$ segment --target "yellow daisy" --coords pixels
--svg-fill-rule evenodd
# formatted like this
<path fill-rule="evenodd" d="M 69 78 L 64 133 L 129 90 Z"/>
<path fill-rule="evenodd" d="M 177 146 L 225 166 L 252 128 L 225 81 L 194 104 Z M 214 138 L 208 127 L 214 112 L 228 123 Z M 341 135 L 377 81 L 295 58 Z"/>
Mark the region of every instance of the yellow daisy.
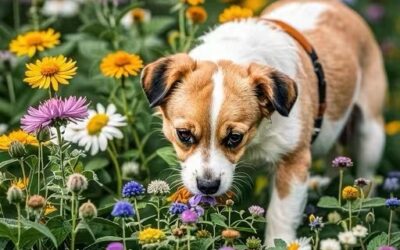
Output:
<path fill-rule="evenodd" d="M 207 13 L 203 7 L 195 6 L 190 6 L 186 11 L 186 15 L 187 19 L 191 21 L 192 23 L 197 24 L 203 23 L 206 21 L 207 17 Z"/>
<path fill-rule="evenodd" d="M 54 91 L 58 91 L 59 84 L 68 84 L 68 80 L 72 78 L 76 74 L 77 66 L 75 68 L 76 62 L 71 59 L 68 59 L 62 55 L 55 57 L 45 57 L 41 60 L 38 60 L 34 63 L 30 63 L 26 65 L 27 69 L 25 73 L 25 77 L 24 82 L 27 82 L 32 88 L 36 88 L 47 89 L 51 86 Z"/>
<path fill-rule="evenodd" d="M 241 19 L 249 18 L 253 16 L 253 12 L 252 10 L 247 8 L 243 8 L 239 6 L 235 5 L 225 9 L 224 10 L 219 16 L 219 22 L 223 23 Z"/>
<path fill-rule="evenodd" d="M 190 5 L 195 6 L 201 4 L 205 3 L 204 2 L 204 0 L 181 0 L 181 1 Z"/>
<path fill-rule="evenodd" d="M 390 136 L 395 135 L 399 133 L 400 133 L 400 122 L 398 119 L 397 121 L 393 121 L 386 124 L 385 127 L 386 134 Z"/>
<path fill-rule="evenodd" d="M 139 71 L 143 66 L 143 62 L 139 56 L 135 54 L 130 54 L 124 51 L 119 51 L 109 54 L 103 58 L 100 67 L 101 71 L 105 76 L 112 77 L 119 79 L 123 76 L 125 77 L 138 75 Z"/>
<path fill-rule="evenodd" d="M 9 46 L 10 51 L 20 56 L 27 55 L 31 57 L 35 55 L 37 51 L 42 51 L 46 49 L 52 48 L 60 43 L 60 33 L 56 32 L 52 29 L 48 29 L 47 31 L 33 31 L 20 35 L 16 39 L 12 40 Z"/>
<path fill-rule="evenodd" d="M 29 182 L 29 178 L 22 179 L 20 178 L 17 180 L 13 180 L 11 184 L 13 186 L 15 186 L 21 189 L 22 190 L 23 190 L 28 186 Z"/>
<path fill-rule="evenodd" d="M 265 6 L 267 5 L 268 1 L 269 0 L 243 0 L 241 4 L 242 7 L 250 9 L 256 12 L 260 10 Z"/>
<path fill-rule="evenodd" d="M 164 232 L 158 229 L 151 228 L 147 228 L 141 231 L 140 230 L 138 237 L 140 245 L 141 244 L 149 244 L 159 242 L 165 239 L 166 237 Z"/>
<path fill-rule="evenodd" d="M 55 207 L 55 206 L 52 205 L 48 202 L 47 201 L 44 211 L 44 215 L 47 215 L 54 212 L 54 211 L 58 211 L 57 210 Z"/>
<path fill-rule="evenodd" d="M 26 145 L 32 145 L 37 146 L 38 142 L 36 138 L 32 135 L 31 135 L 20 129 L 12 132 L 7 135 L 4 135 L 0 136 L 0 150 L 4 150 L 4 151 L 8 150 L 10 146 L 13 141 L 18 141 L 23 144 Z"/>

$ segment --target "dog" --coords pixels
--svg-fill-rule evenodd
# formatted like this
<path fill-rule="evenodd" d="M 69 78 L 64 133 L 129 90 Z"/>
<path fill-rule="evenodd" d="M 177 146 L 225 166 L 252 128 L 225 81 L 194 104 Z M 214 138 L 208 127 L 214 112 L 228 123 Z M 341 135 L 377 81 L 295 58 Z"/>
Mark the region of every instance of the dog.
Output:
<path fill-rule="evenodd" d="M 274 170 L 272 194 L 267 212 L 266 245 L 273 245 L 273 240 L 278 238 L 287 241 L 295 239 L 307 198 L 307 181 L 312 158 L 326 155 L 337 142 L 344 128 L 350 122 L 354 110 L 359 110 L 354 125 L 355 162 L 359 167 L 356 174 L 360 177 L 371 178 L 380 159 L 385 143 L 383 109 L 387 83 L 381 54 L 373 34 L 361 17 L 338 0 L 281 0 L 267 7 L 258 18 L 235 21 L 222 24 L 200 38 L 199 44 L 187 54 L 181 53 L 165 57 L 147 65 L 142 72 L 141 80 L 143 88 L 151 107 L 157 107 L 162 117 L 165 137 L 172 143 L 182 167 L 181 173 L 183 183 L 192 193 L 217 196 L 227 192 L 231 186 L 236 165 L 243 159 L 263 162 Z M 298 37 L 289 32 L 277 22 L 283 22 L 300 33 L 312 47 L 320 60 L 312 59 Z M 318 63 L 325 74 L 316 74 Z M 315 124 L 322 113 L 322 127 Z M 311 138 L 319 132 L 313 143 Z"/>

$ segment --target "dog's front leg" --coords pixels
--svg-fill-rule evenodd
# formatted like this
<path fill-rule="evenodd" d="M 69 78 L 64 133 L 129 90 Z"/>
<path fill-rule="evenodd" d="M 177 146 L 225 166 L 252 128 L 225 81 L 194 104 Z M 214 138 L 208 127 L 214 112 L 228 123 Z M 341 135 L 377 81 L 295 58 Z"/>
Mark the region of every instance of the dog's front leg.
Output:
<path fill-rule="evenodd" d="M 265 239 L 267 246 L 273 246 L 274 239 L 282 239 L 287 242 L 296 238 L 296 230 L 301 221 L 304 208 L 306 203 L 307 195 L 307 185 L 308 173 L 311 162 L 311 154 L 309 149 L 298 151 L 283 158 L 278 165 L 274 176 L 272 194 L 270 204 L 267 213 L 267 224 L 266 237 Z"/>

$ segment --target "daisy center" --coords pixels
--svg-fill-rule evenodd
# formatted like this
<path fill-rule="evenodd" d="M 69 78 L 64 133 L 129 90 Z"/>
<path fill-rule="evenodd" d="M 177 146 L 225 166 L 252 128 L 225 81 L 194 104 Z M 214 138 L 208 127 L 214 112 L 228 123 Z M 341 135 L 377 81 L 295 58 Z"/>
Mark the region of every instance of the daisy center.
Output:
<path fill-rule="evenodd" d="M 96 135 L 100 133 L 103 127 L 104 127 L 108 124 L 109 118 L 106 114 L 96 114 L 96 115 L 92 117 L 89 121 L 87 125 L 87 128 L 89 135 Z"/>
<path fill-rule="evenodd" d="M 28 45 L 33 46 L 41 45 L 43 42 L 42 35 L 40 34 L 38 34 L 34 33 L 36 34 L 32 34 L 26 37 L 26 42 L 27 40 Z"/>
<path fill-rule="evenodd" d="M 45 76 L 52 76 L 59 72 L 59 68 L 56 64 L 52 63 L 50 63 L 42 65 L 41 70 L 41 74 Z"/>
<path fill-rule="evenodd" d="M 292 243 L 287 246 L 287 250 L 299 250 L 300 249 L 300 245 L 298 243 L 294 242 L 295 243 Z"/>
<path fill-rule="evenodd" d="M 117 67 L 122 67 L 131 63 L 130 60 L 130 58 L 126 55 L 120 55 L 116 57 L 114 62 Z"/>

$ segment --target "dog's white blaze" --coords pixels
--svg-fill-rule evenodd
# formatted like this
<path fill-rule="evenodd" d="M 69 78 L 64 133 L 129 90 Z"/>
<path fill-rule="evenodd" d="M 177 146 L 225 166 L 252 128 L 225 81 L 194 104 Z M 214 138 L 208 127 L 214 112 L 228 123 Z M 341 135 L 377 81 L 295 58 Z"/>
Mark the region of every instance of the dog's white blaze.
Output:
<path fill-rule="evenodd" d="M 223 73 L 219 68 L 212 78 L 213 80 L 213 88 L 211 101 L 210 105 L 210 109 L 211 141 L 211 149 L 215 148 L 216 140 L 215 142 L 216 136 L 216 132 L 219 113 L 220 113 L 223 102 L 225 98 L 224 92 L 223 77 L 224 79 Z"/>
<path fill-rule="evenodd" d="M 197 183 L 196 179 L 199 174 L 202 174 L 202 168 L 204 161 L 203 163 L 204 160 L 201 154 L 200 150 L 198 150 L 195 152 L 183 162 L 181 163 L 182 169 L 181 174 L 181 178 L 184 184 L 191 192 L 196 194 L 201 192 L 197 189 Z"/>
<path fill-rule="evenodd" d="M 330 7 L 327 5 L 322 3 L 312 2 L 307 3 L 290 3 L 278 8 L 267 14 L 264 17 L 281 20 L 300 30 L 309 30 L 315 28 L 321 14 L 326 11 Z"/>

